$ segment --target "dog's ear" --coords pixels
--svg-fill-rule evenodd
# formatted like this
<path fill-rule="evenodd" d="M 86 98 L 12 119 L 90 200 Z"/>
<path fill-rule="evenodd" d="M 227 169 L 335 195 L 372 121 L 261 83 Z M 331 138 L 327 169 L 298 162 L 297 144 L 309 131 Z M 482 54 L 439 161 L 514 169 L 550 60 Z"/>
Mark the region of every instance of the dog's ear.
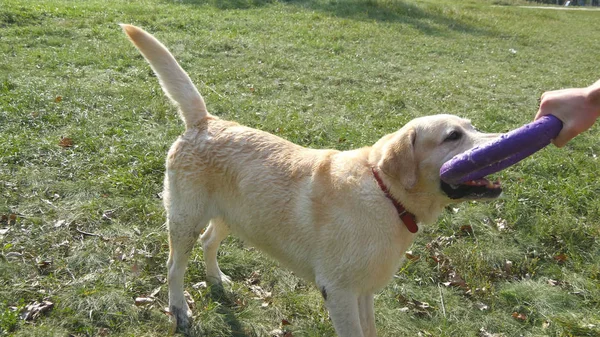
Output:
<path fill-rule="evenodd" d="M 382 156 L 378 164 L 379 169 L 383 171 L 387 175 L 397 180 L 407 189 L 412 189 L 415 185 L 417 181 L 417 165 L 415 155 L 414 145 L 416 137 L 416 132 L 413 127 L 403 132 L 400 132 L 394 137 L 384 146 Z"/>

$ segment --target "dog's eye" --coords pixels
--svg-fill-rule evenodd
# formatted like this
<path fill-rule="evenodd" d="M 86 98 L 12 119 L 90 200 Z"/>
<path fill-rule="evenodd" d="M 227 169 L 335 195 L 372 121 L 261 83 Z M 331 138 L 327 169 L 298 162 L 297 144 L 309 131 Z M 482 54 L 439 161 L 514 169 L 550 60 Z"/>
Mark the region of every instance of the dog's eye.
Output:
<path fill-rule="evenodd" d="M 453 141 L 459 140 L 462 136 L 462 133 L 457 131 L 452 131 L 444 140 L 444 142 Z"/>

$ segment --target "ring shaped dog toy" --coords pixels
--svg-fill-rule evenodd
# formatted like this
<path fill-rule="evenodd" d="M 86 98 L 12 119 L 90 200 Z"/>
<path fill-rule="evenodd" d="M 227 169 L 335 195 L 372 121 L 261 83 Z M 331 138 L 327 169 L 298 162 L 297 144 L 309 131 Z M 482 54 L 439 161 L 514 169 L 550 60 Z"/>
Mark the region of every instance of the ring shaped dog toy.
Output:
<path fill-rule="evenodd" d="M 455 156 L 444 164 L 440 170 L 441 180 L 449 184 L 458 184 L 479 179 L 513 165 L 548 145 L 561 131 L 563 124 L 558 118 L 552 115 L 546 115 L 533 122 L 505 134 L 491 142 L 474 148 Z"/>

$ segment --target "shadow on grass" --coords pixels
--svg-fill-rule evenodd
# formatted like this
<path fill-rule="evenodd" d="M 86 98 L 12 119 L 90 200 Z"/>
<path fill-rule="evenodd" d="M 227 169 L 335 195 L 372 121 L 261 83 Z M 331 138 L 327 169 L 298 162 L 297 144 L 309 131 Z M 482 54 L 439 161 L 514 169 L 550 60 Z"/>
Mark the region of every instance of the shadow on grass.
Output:
<path fill-rule="evenodd" d="M 191 5 L 209 5 L 221 9 L 246 9 L 260 7 L 277 2 L 276 0 L 165 0 L 165 2 L 169 3 Z"/>
<path fill-rule="evenodd" d="M 462 32 L 477 35 L 491 35 L 496 34 L 487 29 L 466 23 L 462 20 L 457 19 L 440 12 L 436 9 L 425 9 L 406 1 L 396 0 L 357 0 L 335 1 L 303 0 L 287 0 L 286 3 L 306 8 L 338 17 L 356 20 L 372 21 L 408 24 L 428 35 L 443 35 L 450 31 Z"/>
<path fill-rule="evenodd" d="M 226 292 L 222 285 L 212 285 L 209 289 L 209 294 L 212 300 L 221 304 L 218 308 L 217 311 L 218 314 L 222 315 L 225 322 L 230 328 L 231 333 L 230 337 L 250 337 L 250 335 L 246 334 L 240 322 L 236 317 L 232 308 L 236 306 L 234 299 L 230 296 Z M 194 331 L 193 336 L 206 336 L 200 331 Z"/>
<path fill-rule="evenodd" d="M 454 18 L 434 8 L 430 9 L 422 8 L 407 1 L 397 0 L 274 0 L 165 0 L 172 3 L 206 5 L 222 9 L 247 9 L 261 7 L 278 2 L 288 5 L 323 13 L 331 16 L 356 20 L 373 21 L 408 24 L 428 35 L 444 35 L 451 31 L 485 36 L 498 35 L 495 31 L 465 22 L 465 20 Z"/>

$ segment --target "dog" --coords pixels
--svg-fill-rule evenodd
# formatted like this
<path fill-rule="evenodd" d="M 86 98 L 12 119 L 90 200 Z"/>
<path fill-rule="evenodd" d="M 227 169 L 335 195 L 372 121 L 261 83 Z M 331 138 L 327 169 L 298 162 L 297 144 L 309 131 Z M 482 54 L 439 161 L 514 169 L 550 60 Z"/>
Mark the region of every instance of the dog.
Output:
<path fill-rule="evenodd" d="M 208 113 L 204 100 L 188 76 L 165 46 L 150 34 L 133 25 L 121 25 L 126 34 L 152 67 L 165 93 L 178 107 L 186 131 L 172 145 L 167 155 L 163 199 L 166 212 L 170 252 L 167 264 L 169 308 L 179 330 L 186 331 L 190 326 L 191 312 L 184 296 L 184 275 L 192 249 L 199 236 L 204 252 L 207 278 L 213 285 L 232 282 L 218 267 L 217 253 L 220 243 L 231 232 L 247 243 L 263 251 L 300 276 L 314 283 L 321 293 L 337 335 L 344 337 L 376 337 L 373 300 L 374 293 L 382 289 L 399 269 L 405 251 L 413 241 L 419 226 L 434 223 L 446 205 L 459 201 L 497 198 L 502 192 L 500 184 L 483 179 L 457 185 L 448 185 L 440 180 L 439 171 L 442 164 L 457 154 L 495 139 L 500 135 L 480 133 L 467 120 L 451 115 L 437 115 L 414 119 L 395 132 L 384 136 L 372 146 L 349 151 L 305 148 L 266 132 L 221 119 Z"/>

